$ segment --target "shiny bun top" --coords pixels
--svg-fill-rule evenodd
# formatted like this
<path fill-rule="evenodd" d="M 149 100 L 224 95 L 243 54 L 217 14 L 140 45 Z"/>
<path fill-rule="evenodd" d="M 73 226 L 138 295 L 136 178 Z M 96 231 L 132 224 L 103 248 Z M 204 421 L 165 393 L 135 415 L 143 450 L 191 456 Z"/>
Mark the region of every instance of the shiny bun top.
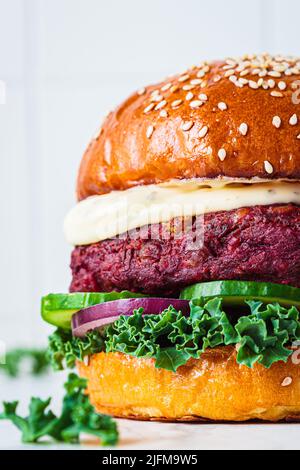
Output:
<path fill-rule="evenodd" d="M 300 59 L 280 56 L 260 55 L 248 55 L 241 58 L 210 63 L 204 62 L 158 84 L 141 89 L 130 97 L 108 116 L 98 134 L 90 144 L 83 158 L 78 176 L 77 193 L 80 200 L 92 195 L 105 193 L 115 190 L 122 190 L 138 185 L 162 183 L 174 179 L 188 179 L 192 178 L 213 179 L 300 179 Z"/>

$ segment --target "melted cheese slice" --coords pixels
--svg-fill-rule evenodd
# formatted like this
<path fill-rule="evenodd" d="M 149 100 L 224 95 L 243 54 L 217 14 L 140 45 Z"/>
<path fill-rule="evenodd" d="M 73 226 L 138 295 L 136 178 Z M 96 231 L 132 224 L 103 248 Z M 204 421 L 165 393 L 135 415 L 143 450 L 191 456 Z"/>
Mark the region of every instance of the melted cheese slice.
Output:
<path fill-rule="evenodd" d="M 178 182 L 174 181 L 170 184 L 140 186 L 122 191 L 113 191 L 107 194 L 90 197 L 80 202 L 70 211 L 65 220 L 64 229 L 66 240 L 73 245 L 85 245 L 94 243 L 123 234 L 130 230 L 139 228 L 148 224 L 153 224 L 171 221 L 174 217 L 199 215 L 212 212 L 225 211 L 258 205 L 286 204 L 291 203 L 300 205 L 300 182 L 289 183 L 285 182 L 217 185 L 212 187 L 195 180 Z"/>

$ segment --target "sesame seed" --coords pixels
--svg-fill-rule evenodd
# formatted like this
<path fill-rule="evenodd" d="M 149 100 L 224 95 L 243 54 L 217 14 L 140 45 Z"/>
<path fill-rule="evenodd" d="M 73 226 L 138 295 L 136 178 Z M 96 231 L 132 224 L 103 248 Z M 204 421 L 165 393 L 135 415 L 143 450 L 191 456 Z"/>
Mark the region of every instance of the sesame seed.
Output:
<path fill-rule="evenodd" d="M 163 110 L 160 111 L 159 115 L 164 118 L 168 117 L 168 112 L 167 111 L 163 109 Z"/>
<path fill-rule="evenodd" d="M 174 108 L 178 107 L 182 104 L 183 100 L 181 99 L 177 99 L 179 100 L 174 100 L 171 104 L 172 108 Z"/>
<path fill-rule="evenodd" d="M 242 123 L 239 128 L 239 131 L 241 135 L 246 136 L 248 132 L 248 125 L 246 123 Z"/>
<path fill-rule="evenodd" d="M 300 141 L 300 133 L 297 137 L 297 139 L 299 139 Z"/>
<path fill-rule="evenodd" d="M 187 84 L 183 86 L 182 89 L 186 91 L 189 91 L 194 89 L 195 87 L 195 85 L 193 85 Z"/>
<path fill-rule="evenodd" d="M 185 121 L 187 122 L 183 122 L 181 125 L 181 129 L 184 131 L 188 131 L 193 127 L 194 123 L 191 121 Z"/>
<path fill-rule="evenodd" d="M 258 89 L 259 87 L 258 83 L 252 80 L 249 80 L 249 87 L 253 89 Z"/>
<path fill-rule="evenodd" d="M 166 100 L 162 100 L 164 101 L 160 101 L 155 107 L 155 110 L 159 110 L 163 108 L 167 103 L 167 102 Z"/>
<path fill-rule="evenodd" d="M 265 170 L 268 174 L 272 174 L 274 170 L 273 167 L 269 161 L 264 161 L 264 166 Z"/>
<path fill-rule="evenodd" d="M 273 79 L 269 79 L 268 81 L 268 85 L 271 89 L 275 88 L 276 84 L 276 83 Z"/>
<path fill-rule="evenodd" d="M 149 104 L 144 110 L 145 115 L 146 114 L 152 110 L 154 108 L 155 104 L 153 103 Z"/>
<path fill-rule="evenodd" d="M 289 124 L 293 126 L 297 125 L 298 121 L 298 118 L 296 114 L 295 114 L 290 118 L 289 123 Z"/>
<path fill-rule="evenodd" d="M 282 124 L 281 118 L 278 116 L 274 116 L 272 122 L 273 126 L 275 126 L 278 130 L 281 126 L 281 122 Z"/>
<path fill-rule="evenodd" d="M 281 386 L 286 387 L 291 385 L 293 380 L 292 379 L 291 377 L 287 377 L 282 381 Z"/>
<path fill-rule="evenodd" d="M 245 85 L 238 80 L 237 80 L 233 82 L 236 87 L 239 88 L 243 88 L 244 86 Z"/>
<path fill-rule="evenodd" d="M 294 75 L 296 75 L 300 73 L 299 67 L 293 67 L 291 70 Z"/>
<path fill-rule="evenodd" d="M 192 92 L 188 92 L 186 96 L 186 100 L 189 101 L 193 99 L 194 95 Z"/>
<path fill-rule="evenodd" d="M 283 94 L 281 92 L 273 91 L 269 94 L 271 94 L 271 96 L 281 98 L 283 97 Z"/>
<path fill-rule="evenodd" d="M 85 366 L 89 366 L 90 361 L 90 357 L 89 355 L 85 355 L 83 358 L 83 362 Z"/>
<path fill-rule="evenodd" d="M 172 83 L 168 83 L 162 87 L 161 90 L 161 91 L 165 91 L 169 90 L 172 85 Z"/>
<path fill-rule="evenodd" d="M 241 77 L 243 77 L 249 74 L 249 70 L 247 69 L 245 70 L 243 70 L 240 74 Z"/>
<path fill-rule="evenodd" d="M 221 102 L 219 103 L 218 104 L 218 108 L 222 111 L 224 111 L 228 109 L 228 107 L 226 103 L 225 102 Z"/>
<path fill-rule="evenodd" d="M 178 91 L 179 87 L 177 85 L 173 85 L 172 87 L 171 85 L 170 92 L 172 93 L 176 93 L 174 92 Z"/>
<path fill-rule="evenodd" d="M 208 130 L 208 126 L 204 126 L 199 132 L 199 134 L 198 134 L 200 138 L 202 138 L 206 136 L 208 132 L 209 128 Z"/>
<path fill-rule="evenodd" d="M 137 94 L 140 96 L 146 93 L 146 88 L 144 87 L 142 88 L 139 90 L 138 90 Z"/>
<path fill-rule="evenodd" d="M 225 159 L 227 155 L 227 154 L 226 150 L 222 148 L 222 150 L 221 148 L 218 152 L 218 155 L 219 159 L 223 162 Z"/>
<path fill-rule="evenodd" d="M 203 82 L 202 81 L 201 79 L 194 79 L 190 81 L 190 84 L 193 85 L 199 85 Z"/>
<path fill-rule="evenodd" d="M 201 101 L 207 101 L 208 99 L 207 95 L 203 93 L 200 93 L 202 94 L 198 94 L 200 95 L 198 96 Z"/>
<path fill-rule="evenodd" d="M 151 125 L 149 126 L 148 127 L 146 133 L 147 138 L 150 139 L 154 131 L 154 127 Z"/>
<path fill-rule="evenodd" d="M 272 71 L 268 72 L 268 75 L 272 77 L 279 78 L 281 78 L 281 73 L 277 71 Z"/>
<path fill-rule="evenodd" d="M 287 84 L 283 81 L 280 81 L 278 84 L 278 88 L 282 91 L 283 91 L 287 88 Z"/>
<path fill-rule="evenodd" d="M 277 72 L 284 72 L 285 70 L 285 65 L 283 64 L 278 64 L 274 66 L 274 70 Z"/>
<path fill-rule="evenodd" d="M 186 81 L 191 77 L 187 74 L 180 76 L 178 79 L 179 82 L 184 82 Z"/>
<path fill-rule="evenodd" d="M 225 65 L 224 67 L 223 65 L 223 70 L 230 70 L 234 68 L 234 65 Z"/>
<path fill-rule="evenodd" d="M 203 102 L 199 100 L 195 100 L 190 102 L 190 107 L 193 108 L 198 108 L 202 106 L 203 104 Z"/>
<path fill-rule="evenodd" d="M 258 87 L 261 87 L 262 86 L 264 82 L 263 78 L 259 78 L 258 82 L 257 83 Z"/>
<path fill-rule="evenodd" d="M 244 63 L 241 63 L 236 69 L 237 72 L 243 72 L 245 70 L 246 66 Z"/>
<path fill-rule="evenodd" d="M 235 71 L 234 73 L 234 70 L 229 70 L 225 72 L 224 75 L 226 78 L 227 78 L 234 75 Z"/>
<path fill-rule="evenodd" d="M 213 80 L 215 83 L 219 82 L 220 81 L 222 77 L 220 75 L 216 75 Z"/>
<path fill-rule="evenodd" d="M 152 95 L 150 100 L 153 102 L 161 102 L 159 101 L 163 100 L 163 96 L 159 94 L 155 94 L 153 95 Z"/>
<path fill-rule="evenodd" d="M 200 70 L 198 71 L 196 76 L 199 78 L 203 78 L 205 75 L 205 71 L 204 70 Z"/>
<path fill-rule="evenodd" d="M 201 70 L 203 72 L 206 74 L 207 73 L 210 71 L 210 67 L 207 65 L 203 64 L 203 66 Z"/>
<path fill-rule="evenodd" d="M 205 80 L 201 83 L 200 88 L 202 89 L 206 88 L 208 84 L 209 83 Z"/>
<path fill-rule="evenodd" d="M 230 81 L 235 84 L 237 81 L 237 77 L 235 75 L 231 75 L 229 78 Z"/>

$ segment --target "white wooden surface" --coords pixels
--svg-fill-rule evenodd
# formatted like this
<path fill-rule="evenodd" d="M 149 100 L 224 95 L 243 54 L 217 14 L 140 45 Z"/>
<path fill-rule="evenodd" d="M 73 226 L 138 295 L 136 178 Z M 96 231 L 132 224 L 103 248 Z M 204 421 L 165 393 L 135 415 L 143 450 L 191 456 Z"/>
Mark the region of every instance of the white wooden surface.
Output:
<path fill-rule="evenodd" d="M 105 113 L 136 88 L 184 68 L 205 58 L 215 58 L 265 50 L 295 54 L 299 53 L 299 19 L 300 3 L 296 0 L 230 0 L 187 0 L 183 2 L 175 0 L 109 0 L 0 0 L 0 80 L 6 81 L 7 95 L 6 105 L 0 103 L 0 170 L 1 227 L 0 234 L 1 260 L 0 278 L 1 294 L 0 314 L 1 322 L 0 339 L 8 343 L 42 343 L 48 329 L 38 320 L 40 294 L 50 291 L 66 291 L 70 278 L 68 266 L 70 249 L 65 243 L 61 231 L 63 217 L 74 201 L 75 176 L 82 153 Z"/>

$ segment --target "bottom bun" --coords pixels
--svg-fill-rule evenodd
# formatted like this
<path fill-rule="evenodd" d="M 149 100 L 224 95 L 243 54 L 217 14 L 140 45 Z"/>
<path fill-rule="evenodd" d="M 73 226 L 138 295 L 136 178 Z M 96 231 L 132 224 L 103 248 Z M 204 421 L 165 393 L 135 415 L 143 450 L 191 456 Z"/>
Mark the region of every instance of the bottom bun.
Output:
<path fill-rule="evenodd" d="M 88 379 L 88 392 L 91 402 L 98 412 L 118 417 L 145 420 L 192 421 L 236 421 L 261 420 L 274 422 L 283 420 L 300 421 L 300 367 L 291 358 L 288 363 L 277 362 L 269 370 L 258 364 L 251 369 L 236 362 L 236 351 L 234 347 L 222 347 L 207 351 L 198 359 L 192 359 L 175 373 L 162 369 L 155 368 L 154 360 L 137 358 L 119 353 L 101 353 L 93 355 L 88 364 L 78 363 L 79 374 Z"/>

